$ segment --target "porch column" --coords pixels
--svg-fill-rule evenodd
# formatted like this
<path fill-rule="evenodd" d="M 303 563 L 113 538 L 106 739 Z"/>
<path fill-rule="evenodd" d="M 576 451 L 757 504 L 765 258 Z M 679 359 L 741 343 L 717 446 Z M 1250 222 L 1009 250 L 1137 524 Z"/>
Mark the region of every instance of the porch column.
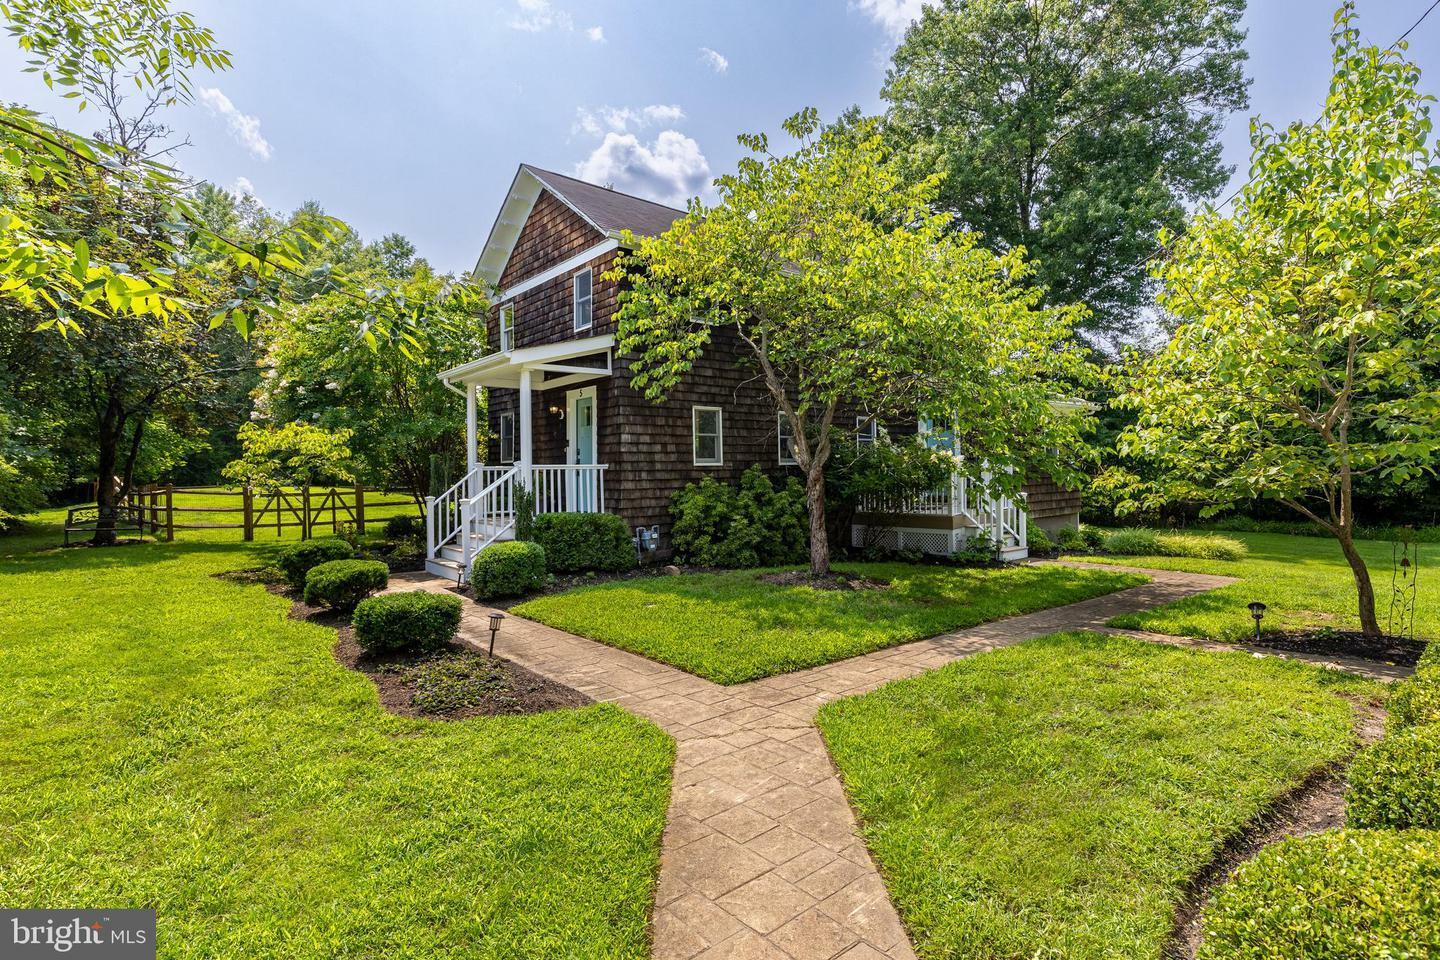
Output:
<path fill-rule="evenodd" d="M 531 468 L 533 464 L 532 437 L 532 370 L 522 367 L 519 376 L 519 407 L 518 416 L 520 436 L 519 458 L 521 469 L 520 479 L 527 489 L 531 486 Z"/>
<path fill-rule="evenodd" d="M 477 386 L 473 383 L 467 383 L 466 388 L 466 453 L 467 473 L 473 473 L 478 466 L 478 434 L 477 413 L 478 409 L 477 396 Z"/>

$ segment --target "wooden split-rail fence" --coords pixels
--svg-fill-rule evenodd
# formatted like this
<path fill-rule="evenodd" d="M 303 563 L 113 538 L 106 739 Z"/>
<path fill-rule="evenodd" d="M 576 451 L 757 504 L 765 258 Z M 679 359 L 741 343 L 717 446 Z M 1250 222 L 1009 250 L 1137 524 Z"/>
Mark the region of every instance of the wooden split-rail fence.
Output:
<path fill-rule="evenodd" d="M 347 526 L 364 535 L 368 516 L 370 522 L 382 521 L 392 514 L 379 518 L 372 512 L 387 507 L 408 506 L 419 510 L 412 498 L 388 491 L 360 486 L 349 488 L 304 488 L 261 491 L 247 487 L 234 490 L 218 490 L 214 488 L 147 485 L 131 493 L 122 504 L 122 512 L 151 535 L 173 541 L 177 530 L 242 530 L 244 541 L 252 541 L 258 533 L 272 532 L 280 538 L 286 530 L 298 529 L 302 539 L 309 539 L 322 530 L 334 535 Z M 238 505 L 177 503 L 177 497 L 238 498 Z M 214 522 L 213 516 L 237 516 L 238 522 Z M 186 522 L 186 517 L 196 513 L 210 516 Z"/>

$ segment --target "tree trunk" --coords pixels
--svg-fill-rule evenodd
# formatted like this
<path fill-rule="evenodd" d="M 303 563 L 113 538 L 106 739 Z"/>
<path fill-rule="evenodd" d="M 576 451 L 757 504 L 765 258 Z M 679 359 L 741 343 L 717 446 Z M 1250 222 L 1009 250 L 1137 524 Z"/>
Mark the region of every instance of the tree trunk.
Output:
<path fill-rule="evenodd" d="M 1337 536 L 1342 552 L 1350 566 L 1356 585 L 1358 596 L 1358 609 L 1362 632 L 1366 638 L 1379 638 L 1381 634 L 1376 613 L 1376 604 L 1374 591 L 1365 561 L 1356 549 L 1348 529 L 1343 529 Z"/>
<path fill-rule="evenodd" d="M 822 468 L 814 468 L 807 473 L 806 494 L 809 518 L 810 538 L 810 574 L 813 579 L 828 575 L 830 568 L 830 560 L 826 522 L 824 473 Z"/>
<path fill-rule="evenodd" d="M 124 429 L 124 417 L 116 398 L 111 396 L 100 419 L 98 435 L 96 500 L 98 509 L 96 528 L 91 543 L 96 546 L 114 545 L 117 539 L 116 531 L 118 490 L 115 483 L 115 472 L 118 461 L 118 453 Z"/>

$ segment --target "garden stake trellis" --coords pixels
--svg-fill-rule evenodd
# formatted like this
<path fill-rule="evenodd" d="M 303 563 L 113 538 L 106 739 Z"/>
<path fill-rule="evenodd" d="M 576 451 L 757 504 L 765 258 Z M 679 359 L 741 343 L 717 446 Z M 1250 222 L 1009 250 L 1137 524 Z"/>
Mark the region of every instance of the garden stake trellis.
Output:
<path fill-rule="evenodd" d="M 1419 546 L 1408 533 L 1392 544 L 1392 589 L 1387 632 L 1392 636 L 1414 639 L 1415 631 L 1415 612 L 1420 552 Z"/>

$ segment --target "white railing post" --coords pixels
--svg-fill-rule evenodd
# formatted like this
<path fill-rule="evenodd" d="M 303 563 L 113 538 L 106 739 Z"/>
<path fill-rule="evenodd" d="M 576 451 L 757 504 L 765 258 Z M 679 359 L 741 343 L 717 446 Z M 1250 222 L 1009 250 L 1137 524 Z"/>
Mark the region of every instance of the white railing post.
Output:
<path fill-rule="evenodd" d="M 433 561 L 436 557 L 438 552 L 438 545 L 436 541 L 435 516 L 435 510 L 436 498 L 432 496 L 426 496 L 427 547 L 427 558 Z"/>

